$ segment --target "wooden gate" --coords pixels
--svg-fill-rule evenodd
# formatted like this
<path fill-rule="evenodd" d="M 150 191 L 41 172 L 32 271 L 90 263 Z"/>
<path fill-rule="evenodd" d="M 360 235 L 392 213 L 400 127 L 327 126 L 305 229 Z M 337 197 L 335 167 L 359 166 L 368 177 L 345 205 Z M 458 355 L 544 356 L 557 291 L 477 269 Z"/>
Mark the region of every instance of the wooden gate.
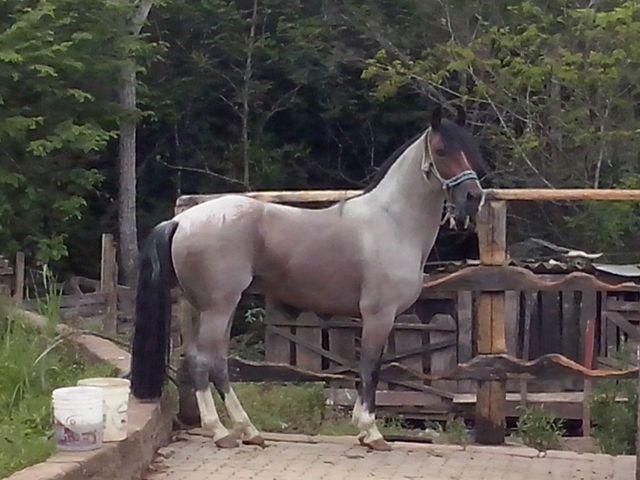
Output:
<path fill-rule="evenodd" d="M 445 415 L 451 408 L 455 393 L 462 388 L 470 389 L 470 382 L 436 381 L 429 383 L 418 381 L 409 374 L 403 375 L 385 372 L 384 366 L 393 363 L 398 363 L 414 371 L 427 374 L 441 374 L 451 371 L 459 363 L 468 361 L 472 355 L 471 342 L 471 293 L 464 292 L 460 295 L 454 294 L 438 295 L 434 298 L 423 298 L 415 304 L 410 312 L 398 316 L 383 355 L 380 383 L 377 399 L 378 405 L 424 414 L 441 413 Z M 311 312 L 297 312 L 266 299 L 266 309 L 265 358 L 267 362 L 286 364 L 312 371 L 356 376 L 360 346 L 361 324 L 360 319 L 341 317 L 323 317 Z M 348 406 L 355 402 L 355 381 L 332 381 L 328 400 L 334 404 Z"/>

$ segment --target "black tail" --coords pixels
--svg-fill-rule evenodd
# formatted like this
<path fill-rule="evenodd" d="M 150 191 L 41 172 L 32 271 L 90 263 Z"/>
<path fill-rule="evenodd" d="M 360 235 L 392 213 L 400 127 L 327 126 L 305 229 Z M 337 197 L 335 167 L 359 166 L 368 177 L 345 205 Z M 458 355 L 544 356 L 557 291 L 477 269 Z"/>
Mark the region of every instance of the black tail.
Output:
<path fill-rule="evenodd" d="M 136 303 L 136 320 L 132 351 L 131 376 L 132 393 L 139 399 L 152 399 L 161 397 L 169 351 L 171 311 L 170 289 L 175 279 L 175 274 L 171 258 L 171 247 L 173 236 L 178 225 L 177 221 L 167 221 L 156 226 L 146 240 L 140 255 Z"/>

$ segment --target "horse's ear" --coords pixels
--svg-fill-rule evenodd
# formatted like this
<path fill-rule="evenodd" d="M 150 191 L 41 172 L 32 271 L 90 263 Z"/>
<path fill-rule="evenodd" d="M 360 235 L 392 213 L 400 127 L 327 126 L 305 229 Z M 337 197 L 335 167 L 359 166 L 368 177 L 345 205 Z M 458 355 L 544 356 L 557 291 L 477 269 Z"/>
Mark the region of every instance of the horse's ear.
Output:
<path fill-rule="evenodd" d="M 441 126 L 442 116 L 442 108 L 439 104 L 434 110 L 431 117 L 431 128 L 435 131 L 439 130 L 440 126 Z"/>
<path fill-rule="evenodd" d="M 456 111 L 457 113 L 455 121 L 456 124 L 462 127 L 464 127 L 466 123 L 466 113 L 464 108 L 458 105 L 457 107 L 456 105 Z"/>

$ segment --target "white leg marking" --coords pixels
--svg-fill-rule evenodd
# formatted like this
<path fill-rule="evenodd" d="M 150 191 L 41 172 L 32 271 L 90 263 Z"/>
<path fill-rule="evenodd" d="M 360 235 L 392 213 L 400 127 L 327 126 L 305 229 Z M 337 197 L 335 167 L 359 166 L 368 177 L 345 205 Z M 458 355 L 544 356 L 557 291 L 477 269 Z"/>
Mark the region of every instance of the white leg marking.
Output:
<path fill-rule="evenodd" d="M 368 412 L 362 406 L 358 416 L 356 425 L 360 431 L 359 438 L 362 438 L 365 443 L 369 443 L 375 440 L 383 439 L 382 435 L 379 431 L 375 421 L 375 414 Z"/>
<path fill-rule="evenodd" d="M 351 421 L 352 425 L 357 426 L 358 420 L 362 410 L 362 403 L 360 397 L 358 396 L 356 400 L 356 402 L 353 409 L 352 417 Z"/>
<path fill-rule="evenodd" d="M 240 434 L 243 440 L 248 440 L 260 435 L 260 433 L 252 423 L 242 406 L 233 389 L 234 388 L 230 388 L 229 393 L 225 395 L 225 405 L 234 426 L 234 430 Z"/>
<path fill-rule="evenodd" d="M 206 388 L 208 389 L 201 391 L 196 390 L 195 394 L 201 418 L 201 424 L 203 429 L 213 431 L 213 440 L 216 441 L 229 435 L 229 431 L 224 426 L 220 420 L 216 409 L 211 391 L 209 387 Z"/>

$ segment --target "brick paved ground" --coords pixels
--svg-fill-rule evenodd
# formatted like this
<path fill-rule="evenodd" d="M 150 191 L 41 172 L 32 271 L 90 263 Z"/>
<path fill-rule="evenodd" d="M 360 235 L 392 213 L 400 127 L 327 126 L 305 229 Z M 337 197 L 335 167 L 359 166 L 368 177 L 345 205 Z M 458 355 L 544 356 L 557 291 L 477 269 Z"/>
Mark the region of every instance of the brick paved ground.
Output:
<path fill-rule="evenodd" d="M 525 448 L 471 446 L 464 450 L 460 447 L 404 444 L 395 443 L 393 452 L 370 452 L 354 443 L 353 439 L 320 439 L 321 443 L 301 443 L 301 438 L 279 436 L 297 441 L 270 441 L 267 449 L 245 446 L 230 450 L 218 450 L 209 438 L 191 436 L 161 450 L 157 461 L 145 479 L 150 480 L 344 480 L 399 479 L 460 480 L 539 480 L 543 479 L 580 480 L 633 480 L 635 470 L 635 458 L 630 456 L 618 457 L 568 452 L 550 452 L 542 458 L 535 451 Z"/>

